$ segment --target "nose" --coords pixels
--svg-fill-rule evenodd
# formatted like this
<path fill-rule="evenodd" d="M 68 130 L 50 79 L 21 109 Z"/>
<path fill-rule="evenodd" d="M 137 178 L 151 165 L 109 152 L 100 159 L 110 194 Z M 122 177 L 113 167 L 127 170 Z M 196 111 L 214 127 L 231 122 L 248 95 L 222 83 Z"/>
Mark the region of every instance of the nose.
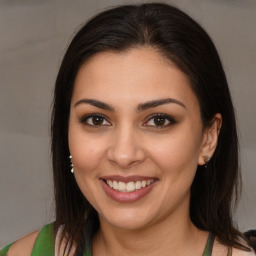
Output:
<path fill-rule="evenodd" d="M 114 132 L 111 143 L 110 147 L 108 149 L 107 156 L 109 161 L 114 164 L 119 166 L 120 168 L 125 169 L 129 168 L 138 164 L 144 161 L 146 157 L 145 151 L 143 150 L 143 146 L 141 140 L 140 142 L 139 136 L 132 128 L 126 127 L 125 128 L 121 128 Z"/>

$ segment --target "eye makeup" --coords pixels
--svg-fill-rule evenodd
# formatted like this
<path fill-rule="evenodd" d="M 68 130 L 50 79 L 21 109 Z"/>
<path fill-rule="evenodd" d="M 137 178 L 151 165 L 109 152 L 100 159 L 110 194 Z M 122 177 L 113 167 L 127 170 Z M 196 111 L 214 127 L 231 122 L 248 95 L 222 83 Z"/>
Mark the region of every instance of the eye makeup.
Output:
<path fill-rule="evenodd" d="M 146 121 L 143 122 L 142 126 L 151 128 L 162 129 L 166 128 L 173 125 L 177 123 L 176 119 L 169 115 L 164 113 L 155 113 L 145 117 Z M 104 115 L 97 113 L 92 113 L 81 116 L 79 119 L 79 122 L 84 125 L 88 127 L 95 128 L 102 128 L 108 126 L 112 126 L 111 122 Z"/>
<path fill-rule="evenodd" d="M 177 121 L 171 116 L 167 114 L 161 113 L 156 113 L 158 114 L 153 114 L 149 117 L 148 121 L 143 124 L 143 126 L 148 126 L 154 128 L 160 129 L 168 127 L 177 123 Z"/>
<path fill-rule="evenodd" d="M 98 128 L 104 126 L 111 126 L 111 124 L 104 115 L 97 113 L 90 113 L 92 114 L 87 114 L 79 118 L 79 122 L 84 125 L 89 126 L 94 128 Z"/>

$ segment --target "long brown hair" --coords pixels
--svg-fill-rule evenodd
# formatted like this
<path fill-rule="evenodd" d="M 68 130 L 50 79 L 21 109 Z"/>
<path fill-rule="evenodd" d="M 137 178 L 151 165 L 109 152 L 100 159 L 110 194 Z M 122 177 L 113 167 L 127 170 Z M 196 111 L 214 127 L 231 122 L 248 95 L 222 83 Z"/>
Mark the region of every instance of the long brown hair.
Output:
<path fill-rule="evenodd" d="M 130 48 L 147 45 L 153 47 L 185 73 L 191 82 L 191 86 L 199 101 L 201 110 L 201 114 L 204 126 L 209 125 L 215 113 L 221 113 L 223 121 L 216 150 L 206 170 L 199 166 L 191 190 L 190 214 L 192 222 L 200 229 L 213 232 L 224 245 L 247 250 L 249 249 L 240 243 L 238 238 L 243 236 L 234 226 L 232 219 L 233 208 L 239 195 L 240 181 L 237 132 L 233 105 L 224 71 L 219 57 L 215 47 L 207 33 L 190 17 L 178 9 L 169 5 L 157 3 L 146 4 L 121 6 L 102 12 L 87 22 L 77 33 L 67 49 L 56 80 L 52 119 L 52 160 L 54 177 L 56 212 L 55 231 L 64 223 L 64 229 L 63 234 L 68 234 L 68 241 L 76 245 L 76 255 L 82 255 L 85 249 L 90 250 L 92 238 L 99 228 L 99 222 L 97 213 L 80 191 L 73 176 L 70 172 L 70 168 L 68 140 L 68 131 L 69 111 L 74 81 L 80 67 L 90 58 L 99 52 L 110 51 L 122 52 Z"/>

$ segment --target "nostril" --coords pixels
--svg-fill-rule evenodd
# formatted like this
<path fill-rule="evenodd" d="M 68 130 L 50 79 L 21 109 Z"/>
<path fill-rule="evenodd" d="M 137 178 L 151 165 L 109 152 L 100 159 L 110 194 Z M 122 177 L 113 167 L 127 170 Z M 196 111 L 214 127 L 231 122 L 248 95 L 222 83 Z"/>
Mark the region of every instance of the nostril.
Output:
<path fill-rule="evenodd" d="M 112 147 L 108 149 L 107 155 L 108 159 L 111 163 L 119 166 L 122 168 L 128 168 L 132 166 L 134 166 L 144 161 L 145 157 L 145 153 L 144 152 L 139 146 L 135 145 L 130 145 L 129 147 L 126 145 L 117 145 L 116 147 Z"/>

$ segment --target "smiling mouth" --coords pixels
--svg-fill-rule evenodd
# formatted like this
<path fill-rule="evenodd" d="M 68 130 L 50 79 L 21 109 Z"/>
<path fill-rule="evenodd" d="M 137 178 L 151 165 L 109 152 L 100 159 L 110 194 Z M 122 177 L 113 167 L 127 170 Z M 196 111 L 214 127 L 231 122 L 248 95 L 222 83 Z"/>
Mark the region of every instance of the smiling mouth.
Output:
<path fill-rule="evenodd" d="M 141 189 L 146 187 L 150 185 L 154 182 L 154 179 L 145 180 L 137 181 L 130 181 L 126 183 L 127 182 L 118 181 L 114 180 L 104 179 L 104 181 L 108 186 L 116 191 L 120 192 L 124 192 L 128 193 L 130 192 L 134 192 Z"/>

